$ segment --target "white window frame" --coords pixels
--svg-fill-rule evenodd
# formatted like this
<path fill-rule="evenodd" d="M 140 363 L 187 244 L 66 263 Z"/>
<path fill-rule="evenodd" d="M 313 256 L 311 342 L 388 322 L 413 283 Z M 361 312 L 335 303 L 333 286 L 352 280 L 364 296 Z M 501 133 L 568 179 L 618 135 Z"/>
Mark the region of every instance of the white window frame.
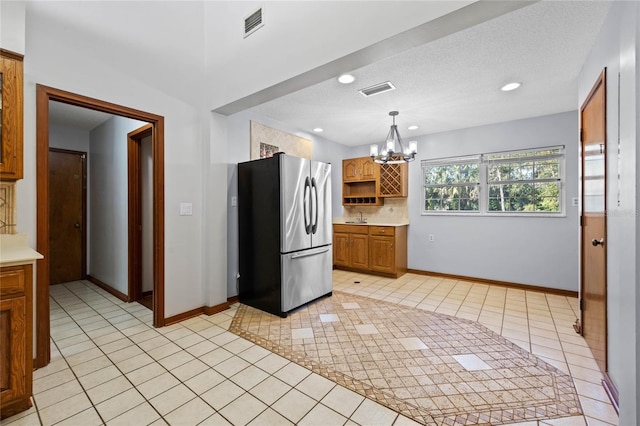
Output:
<path fill-rule="evenodd" d="M 566 217 L 565 160 L 566 162 L 565 146 L 538 147 L 527 149 L 486 153 L 469 156 L 450 157 L 421 161 L 422 175 L 421 215 L 427 216 L 438 215 L 454 216 L 458 215 L 467 216 L 511 216 L 534 217 Z M 558 178 L 553 178 L 520 180 L 512 183 L 548 182 L 553 181 L 559 182 L 559 212 L 537 211 L 489 211 L 489 185 L 495 181 L 489 182 L 489 164 L 497 162 L 507 162 L 511 163 L 519 161 L 534 160 L 538 161 L 553 158 L 558 158 Z M 474 162 L 479 163 L 479 180 L 478 184 L 479 194 L 479 209 L 474 211 L 446 210 L 425 210 L 425 190 L 427 186 L 436 186 L 425 184 L 425 174 L 426 168 L 438 165 L 449 165 Z M 557 154 L 545 155 L 535 155 L 536 152 L 557 150 Z M 527 157 L 518 157 L 523 153 L 533 153 Z M 501 156 L 505 158 L 494 158 Z"/>
<path fill-rule="evenodd" d="M 481 203 L 482 197 L 481 187 L 482 177 L 482 164 L 480 155 L 472 155 L 474 156 L 454 157 L 430 160 L 424 160 L 421 162 L 422 172 L 422 214 L 444 214 L 449 215 L 453 214 L 474 215 L 478 215 L 482 209 Z M 427 187 L 445 187 L 470 186 L 475 184 L 479 191 L 478 200 L 478 210 L 425 210 L 426 201 L 425 196 L 425 191 Z M 445 166 L 458 165 L 461 164 L 478 164 L 478 182 L 468 182 L 447 184 L 429 185 L 425 184 L 426 179 L 425 174 L 427 168 L 435 166 Z"/>

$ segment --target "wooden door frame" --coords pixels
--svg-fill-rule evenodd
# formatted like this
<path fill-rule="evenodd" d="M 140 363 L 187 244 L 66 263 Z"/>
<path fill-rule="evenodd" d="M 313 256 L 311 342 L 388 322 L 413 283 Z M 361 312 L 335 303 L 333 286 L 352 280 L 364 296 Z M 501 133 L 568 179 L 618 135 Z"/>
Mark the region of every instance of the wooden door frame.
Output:
<path fill-rule="evenodd" d="M 35 368 L 42 367 L 48 364 L 50 357 L 49 278 L 48 169 L 49 133 L 49 101 L 54 101 L 147 122 L 153 126 L 152 152 L 153 160 L 153 262 L 154 279 L 153 324 L 157 328 L 165 325 L 164 309 L 164 117 L 146 112 L 38 84 L 36 88 L 36 145 L 37 223 L 37 251 L 45 257 L 37 261 L 36 282 L 36 349 Z"/>
<path fill-rule="evenodd" d="M 140 226 L 142 222 L 142 212 L 141 169 L 140 165 L 141 159 L 141 140 L 149 136 L 153 137 L 153 125 L 147 124 L 127 134 L 128 168 L 128 239 L 129 257 L 128 274 L 129 278 L 128 289 L 128 298 L 129 302 L 138 301 L 142 296 L 142 234 L 140 231 Z"/>
<path fill-rule="evenodd" d="M 584 111 L 587 107 L 595 94 L 599 89 L 603 89 L 604 106 L 604 123 L 603 121 L 605 153 L 604 170 L 605 188 L 604 211 L 604 232 L 605 244 L 607 244 L 607 199 L 606 200 L 608 178 L 607 173 L 606 155 L 607 149 L 607 101 L 606 78 L 606 69 L 605 67 L 596 80 L 592 88 L 580 107 L 580 130 L 582 133 Z M 605 314 L 605 320 L 604 329 L 605 333 L 604 340 L 604 357 L 605 371 L 601 371 L 605 377 L 603 384 L 607 389 L 608 367 L 608 339 L 607 278 L 607 257 L 605 253 L 604 264 L 605 279 L 604 286 L 604 298 L 603 302 Z M 584 247 L 585 243 L 584 238 L 584 227 L 581 226 L 580 231 L 580 300 L 581 308 L 585 292 L 585 276 Z M 584 206 L 584 164 L 585 160 L 584 151 L 584 144 L 581 135 L 580 140 L 580 180 L 579 185 L 580 191 L 581 205 Z M 584 310 L 580 310 L 580 316 L 582 335 L 584 334 Z M 580 216 L 582 226 L 582 218 L 584 213 L 581 206 Z M 607 245 L 603 247 L 607 251 Z"/>
<path fill-rule="evenodd" d="M 81 236 L 81 263 L 82 261 L 81 273 L 82 279 L 86 279 L 87 275 L 86 267 L 87 259 L 87 249 L 86 240 L 87 230 L 86 226 L 87 220 L 87 165 L 88 153 L 83 151 L 79 151 L 49 147 L 49 152 L 54 152 L 81 156 L 82 160 L 82 213 Z"/>

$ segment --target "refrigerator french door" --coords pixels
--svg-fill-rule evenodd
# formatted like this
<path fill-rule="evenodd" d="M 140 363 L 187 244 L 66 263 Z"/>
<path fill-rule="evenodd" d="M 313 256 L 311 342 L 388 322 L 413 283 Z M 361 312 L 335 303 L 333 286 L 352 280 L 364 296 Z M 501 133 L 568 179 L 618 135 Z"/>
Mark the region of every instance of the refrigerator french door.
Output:
<path fill-rule="evenodd" d="M 239 298 L 241 302 L 280 316 L 285 316 L 291 310 L 332 292 L 331 183 L 331 165 L 282 154 L 278 154 L 271 158 L 242 163 L 238 165 L 239 207 Z"/>

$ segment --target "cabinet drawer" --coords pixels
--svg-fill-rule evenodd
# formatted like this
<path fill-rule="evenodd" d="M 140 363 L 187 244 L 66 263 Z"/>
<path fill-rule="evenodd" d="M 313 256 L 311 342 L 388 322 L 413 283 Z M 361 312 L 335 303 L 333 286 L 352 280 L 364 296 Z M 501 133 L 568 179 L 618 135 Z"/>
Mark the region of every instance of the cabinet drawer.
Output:
<path fill-rule="evenodd" d="M 25 289 L 25 270 L 23 266 L 18 266 L 14 267 L 5 267 L 0 270 L 0 296 L 24 293 Z"/>
<path fill-rule="evenodd" d="M 372 235 L 393 236 L 394 236 L 395 232 L 395 228 L 391 226 L 369 226 L 369 234 Z"/>
<path fill-rule="evenodd" d="M 350 225 L 334 224 L 333 227 L 334 232 L 342 233 L 359 234 L 368 234 L 368 225 Z"/>

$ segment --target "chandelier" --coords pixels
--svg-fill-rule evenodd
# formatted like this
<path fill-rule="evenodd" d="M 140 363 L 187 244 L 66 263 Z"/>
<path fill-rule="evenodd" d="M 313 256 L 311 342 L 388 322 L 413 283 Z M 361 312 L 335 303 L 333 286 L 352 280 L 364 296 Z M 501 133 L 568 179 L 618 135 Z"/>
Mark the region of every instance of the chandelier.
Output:
<path fill-rule="evenodd" d="M 397 111 L 392 111 L 388 114 L 393 117 L 393 123 L 386 138 L 386 141 L 383 145 L 381 150 L 377 144 L 370 145 L 370 155 L 376 163 L 385 164 L 401 164 L 401 163 L 413 161 L 417 152 L 417 141 L 411 141 L 408 147 L 405 147 L 400 136 L 395 121 L 395 117 L 400 113 Z"/>

